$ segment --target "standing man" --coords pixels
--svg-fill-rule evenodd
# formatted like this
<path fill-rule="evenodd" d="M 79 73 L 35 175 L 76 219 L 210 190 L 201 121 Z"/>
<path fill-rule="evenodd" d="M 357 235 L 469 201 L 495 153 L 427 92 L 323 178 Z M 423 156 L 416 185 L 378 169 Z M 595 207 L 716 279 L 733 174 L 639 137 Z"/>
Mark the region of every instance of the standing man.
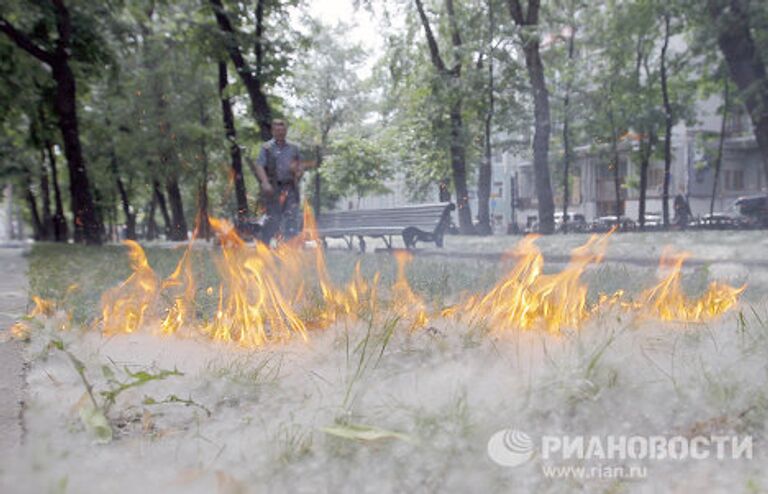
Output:
<path fill-rule="evenodd" d="M 287 126 L 284 120 L 274 119 L 271 124 L 272 139 L 265 143 L 262 147 L 255 164 L 249 160 L 249 165 L 261 184 L 261 191 L 265 202 L 267 218 L 261 231 L 260 240 L 268 245 L 273 237 L 277 236 L 286 241 L 300 232 L 300 181 L 304 170 L 315 167 L 315 162 L 301 159 L 298 146 L 286 140 Z"/>

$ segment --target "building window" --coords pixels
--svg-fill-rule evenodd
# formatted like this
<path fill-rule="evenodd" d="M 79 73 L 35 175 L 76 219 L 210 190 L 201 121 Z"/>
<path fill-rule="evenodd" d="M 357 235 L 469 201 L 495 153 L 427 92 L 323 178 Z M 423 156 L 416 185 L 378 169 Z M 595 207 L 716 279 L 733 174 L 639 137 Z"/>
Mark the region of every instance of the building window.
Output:
<path fill-rule="evenodd" d="M 743 170 L 735 170 L 734 173 L 734 184 L 733 189 L 736 190 L 743 190 L 744 188 L 744 174 Z"/>
<path fill-rule="evenodd" d="M 724 179 L 724 185 L 726 190 L 740 191 L 744 189 L 744 174 L 743 170 L 725 170 Z"/>
<path fill-rule="evenodd" d="M 648 187 L 657 187 L 662 185 L 663 183 L 664 170 L 656 168 L 651 168 L 653 169 L 648 170 Z"/>

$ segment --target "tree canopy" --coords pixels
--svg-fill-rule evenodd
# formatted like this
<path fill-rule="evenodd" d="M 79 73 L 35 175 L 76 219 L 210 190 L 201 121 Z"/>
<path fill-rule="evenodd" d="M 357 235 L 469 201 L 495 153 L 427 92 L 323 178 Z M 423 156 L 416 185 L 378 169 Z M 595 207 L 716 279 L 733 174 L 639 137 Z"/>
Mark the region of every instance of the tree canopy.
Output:
<path fill-rule="evenodd" d="M 352 25 L 313 18 L 306 0 L 135 0 L 96 2 L 81 0 L 9 0 L 0 7 L 0 181 L 13 184 L 37 239 L 97 243 L 119 237 L 185 239 L 193 229 L 205 236 L 208 215 L 243 218 L 259 212 L 259 183 L 248 169 L 263 142 L 271 138 L 270 121 L 277 116 L 289 121 L 289 138 L 321 164 L 304 182 L 307 196 L 320 211 L 370 195 L 385 193 L 399 180 L 413 201 L 435 193 L 456 203 L 462 233 L 490 233 L 491 157 L 505 150 L 532 162 L 542 231 L 552 231 L 555 201 L 568 206 L 575 148 L 601 148 L 608 173 L 613 173 L 617 208 L 626 188 L 638 189 L 643 209 L 649 160 L 665 160 L 664 205 L 669 195 L 672 128 L 680 122 L 694 123 L 696 100 L 730 89 L 721 111 L 747 113 L 768 175 L 768 9 L 763 2 L 740 0 L 671 0 L 615 0 L 601 4 L 579 0 L 421 0 L 349 1 L 377 26 L 375 51 L 367 49 Z M 619 174 L 618 149 L 632 141 L 639 180 L 625 184 Z M 470 190 L 477 191 L 477 218 L 470 209 Z M 718 161 L 710 149 L 706 163 Z"/>

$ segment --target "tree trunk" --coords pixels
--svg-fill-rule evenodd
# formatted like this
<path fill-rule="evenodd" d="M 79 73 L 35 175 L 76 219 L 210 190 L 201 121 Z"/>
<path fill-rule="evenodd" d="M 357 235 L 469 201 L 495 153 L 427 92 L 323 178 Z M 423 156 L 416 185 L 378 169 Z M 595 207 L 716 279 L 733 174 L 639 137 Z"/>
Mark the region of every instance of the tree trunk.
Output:
<path fill-rule="evenodd" d="M 164 173 L 166 176 L 164 181 L 168 202 L 170 206 L 170 222 L 166 223 L 167 240 L 178 241 L 187 240 L 187 226 L 185 218 L 181 195 L 175 168 L 177 164 L 172 142 L 170 123 L 166 121 L 160 121 L 161 133 L 165 138 L 164 140 L 166 144 L 161 146 L 160 155 L 160 173 Z M 165 114 L 165 101 L 161 93 L 158 103 L 161 120 Z M 169 212 L 165 206 L 166 203 L 164 199 L 161 203 L 165 213 Z"/>
<path fill-rule="evenodd" d="M 248 93 L 254 118 L 259 126 L 262 140 L 267 142 L 271 137 L 271 118 L 272 112 L 268 101 L 262 87 L 262 82 L 260 78 L 261 66 L 257 65 L 256 76 L 247 62 L 238 44 L 235 30 L 220 0 L 210 0 L 218 26 L 227 38 L 225 47 Z M 257 6 L 257 29 L 261 31 L 257 42 L 260 46 L 263 33 L 263 17 L 259 18 L 259 9 Z M 256 53 L 262 63 L 261 49 Z M 263 16 L 263 9 L 261 9 L 261 16 Z"/>
<path fill-rule="evenodd" d="M 484 158 L 481 164 L 478 175 L 478 222 L 476 226 L 476 233 L 480 235 L 488 235 L 492 234 L 491 220 L 490 215 L 490 203 L 492 175 L 492 160 L 491 135 L 491 119 L 490 115 L 486 115 L 484 126 Z"/>
<path fill-rule="evenodd" d="M 53 185 L 54 193 L 55 211 L 53 215 L 53 230 L 54 240 L 58 242 L 67 242 L 68 230 L 66 219 L 64 214 L 62 197 L 58 179 L 58 174 L 56 160 L 53 145 L 50 141 L 46 140 L 45 144 L 47 151 L 49 165 L 51 173 L 51 180 Z"/>
<path fill-rule="evenodd" d="M 255 32 L 256 38 L 254 50 L 256 61 L 256 65 L 255 70 L 256 78 L 260 83 L 263 72 L 264 62 L 264 45 L 263 41 L 264 33 L 264 9 L 266 0 L 257 0 L 255 12 L 255 21 L 256 19 Z"/>
<path fill-rule="evenodd" d="M 755 20 L 752 26 L 746 4 L 741 0 L 707 0 L 707 7 L 711 18 L 715 24 L 718 35 L 718 44 L 728 65 L 730 76 L 737 85 L 742 100 L 750 115 L 756 140 L 762 156 L 765 174 L 768 178 L 768 80 L 765 64 L 751 34 L 751 28 L 757 30 L 759 21 Z"/>
<path fill-rule="evenodd" d="M 31 188 L 32 186 L 32 180 L 30 171 L 25 171 L 25 198 L 31 215 L 33 226 L 33 236 L 34 240 L 39 241 L 44 240 L 44 227 L 41 221 L 35 197 Z"/>
<path fill-rule="evenodd" d="M 131 207 L 127 191 L 121 178 L 117 176 L 116 183 L 121 201 L 121 203 L 126 222 L 126 239 L 133 240 L 137 240 L 136 229 L 136 214 Z"/>
<path fill-rule="evenodd" d="M 462 234 L 475 234 L 469 203 L 466 178 L 466 154 L 464 142 L 464 129 L 462 117 L 461 73 L 462 68 L 461 59 L 457 57 L 455 65 L 449 69 L 446 65 L 440 53 L 438 45 L 431 28 L 421 0 L 414 0 L 416 5 L 429 47 L 431 60 L 433 65 L 448 89 L 448 96 L 451 100 L 449 111 L 451 140 L 450 147 L 453 182 L 457 197 L 456 203 L 458 211 L 459 223 L 459 229 Z M 453 0 L 445 0 L 445 5 L 451 32 L 451 43 L 454 50 L 458 51 L 463 47 L 454 10 Z"/>
<path fill-rule="evenodd" d="M 719 179 L 720 174 L 725 140 L 726 136 L 726 127 L 729 105 L 729 85 L 727 75 L 724 79 L 723 100 L 723 113 L 721 123 L 721 129 L 719 138 L 718 149 L 715 165 L 715 171 L 709 211 L 711 219 L 714 212 L 714 207 Z"/>
<path fill-rule="evenodd" d="M 649 157 L 643 152 L 641 156 L 640 171 L 640 186 L 638 206 L 638 224 L 641 231 L 645 229 L 646 195 L 647 197 L 647 173 L 649 165 Z"/>
<path fill-rule="evenodd" d="M 611 105 L 608 112 L 609 123 L 611 128 L 611 147 L 614 176 L 615 208 L 615 214 L 619 226 L 622 212 L 621 201 L 621 189 L 620 166 L 620 158 L 618 148 L 618 130 L 614 118 L 613 109 Z"/>
<path fill-rule="evenodd" d="M 95 207 L 95 212 L 98 224 L 101 225 L 102 230 L 101 232 L 103 237 L 105 232 L 104 227 L 104 200 L 103 196 L 101 192 L 97 187 L 93 187 L 93 196 Z"/>
<path fill-rule="evenodd" d="M 670 19 L 669 13 L 665 13 L 664 18 L 665 31 L 663 45 L 661 51 L 660 61 L 661 85 L 665 115 L 664 163 L 664 171 L 662 197 L 662 202 L 663 224 L 666 229 L 669 225 L 669 189 L 671 178 L 671 142 L 673 123 L 672 109 L 669 97 L 666 62 L 666 56 L 670 35 L 669 29 Z"/>
<path fill-rule="evenodd" d="M 450 147 L 452 172 L 454 187 L 457 197 L 456 204 L 457 204 L 459 223 L 459 229 L 461 234 L 470 235 L 475 234 L 470 207 L 467 187 L 463 122 L 461 112 L 461 101 L 458 100 L 452 104 L 450 115 L 451 127 L 451 142 Z"/>
<path fill-rule="evenodd" d="M 314 175 L 314 179 L 313 186 L 314 190 L 313 195 L 313 207 L 315 216 L 319 217 L 321 213 L 322 202 L 321 201 L 322 185 L 321 166 L 323 162 L 323 154 L 322 150 L 326 147 L 323 145 L 316 147 L 315 151 L 317 163 Z"/>
<path fill-rule="evenodd" d="M 234 117 L 229 97 L 226 96 L 226 89 L 228 85 L 227 64 L 223 61 L 219 61 L 218 65 L 219 83 L 219 94 L 221 102 L 223 120 L 226 138 L 230 147 L 231 166 L 233 171 L 235 194 L 236 199 L 238 220 L 242 220 L 246 218 L 248 214 L 247 196 L 243 171 L 241 151 L 237 141 L 236 130 L 234 122 Z"/>
<path fill-rule="evenodd" d="M 549 140 L 551 128 L 548 92 L 546 86 L 543 69 L 539 53 L 538 42 L 531 42 L 525 50 L 530 82 L 532 86 L 534 95 L 534 105 L 535 127 L 533 147 L 534 160 L 533 164 L 538 205 L 539 224 L 541 233 L 552 233 L 554 229 L 554 206 L 548 164 L 548 156 Z"/>
<path fill-rule="evenodd" d="M 120 198 L 121 205 L 126 224 L 125 238 L 131 240 L 136 240 L 136 214 L 131 206 L 129 196 L 126 187 L 119 174 L 118 161 L 115 149 L 113 143 L 110 143 L 110 163 L 111 169 Z"/>
<path fill-rule="evenodd" d="M 145 236 L 146 240 L 153 240 L 157 238 L 157 224 L 155 219 L 155 215 L 157 200 L 157 196 L 154 192 L 147 207 L 147 213 L 145 221 Z"/>
<path fill-rule="evenodd" d="M 6 184 L 3 189 L 3 199 L 4 203 L 3 206 L 5 210 L 5 224 L 6 238 L 0 239 L 1 240 L 11 240 L 14 238 L 13 211 L 14 197 L 13 199 L 14 189 L 13 184 Z"/>
<path fill-rule="evenodd" d="M 645 226 L 645 221 L 647 190 L 647 173 L 649 168 L 650 160 L 656 141 L 656 136 L 651 130 L 648 135 L 649 136 L 644 137 L 641 143 L 641 150 L 640 157 L 641 161 L 640 176 L 640 191 L 639 204 L 638 223 L 641 230 L 644 230 Z"/>
<path fill-rule="evenodd" d="M 98 221 L 89 181 L 81 148 L 76 110 L 76 89 L 74 76 L 68 64 L 64 61 L 54 64 L 53 73 L 57 83 L 55 102 L 69 172 L 70 192 L 74 223 L 74 237 L 77 242 L 84 242 L 88 244 L 100 244 L 102 229 Z"/>
<path fill-rule="evenodd" d="M 563 176 L 563 216 L 562 231 L 565 235 L 568 231 L 568 208 L 570 199 L 569 178 L 571 153 L 570 142 L 570 131 L 569 127 L 570 121 L 570 100 L 572 84 L 572 69 L 571 64 L 574 57 L 574 47 L 575 29 L 571 27 L 571 32 L 568 41 L 568 49 L 569 71 L 564 97 L 563 134 L 564 163 Z"/>
<path fill-rule="evenodd" d="M 211 230 L 208 212 L 208 193 L 207 186 L 209 166 L 205 136 L 201 136 L 200 141 L 200 149 L 202 165 L 201 178 L 198 188 L 198 210 L 193 237 L 204 238 L 207 242 L 211 235 Z M 203 128 L 208 127 L 208 117 L 205 110 L 205 105 L 202 99 L 200 101 L 200 123 Z"/>
<path fill-rule="evenodd" d="M 117 237 L 116 232 L 116 212 L 113 203 L 110 203 L 110 207 L 108 208 L 107 219 L 107 241 L 112 242 L 116 241 Z"/>
<path fill-rule="evenodd" d="M 172 224 L 171 218 L 169 214 L 165 197 L 160 186 L 160 184 L 156 179 L 153 184 L 155 199 L 158 206 L 159 206 L 164 223 L 164 231 L 166 238 L 170 239 L 170 235 Z"/>
<path fill-rule="evenodd" d="M 564 153 L 563 158 L 564 162 L 563 171 L 563 214 L 562 233 L 565 234 L 568 232 L 568 209 L 570 198 L 569 182 L 570 164 L 570 145 L 569 124 L 567 116 L 563 124 L 563 141 Z M 568 100 L 567 96 L 564 101 L 565 107 L 567 113 Z"/>
<path fill-rule="evenodd" d="M 211 230 L 208 211 L 208 197 L 207 182 L 206 180 L 202 180 L 198 188 L 198 213 L 196 221 L 196 226 L 193 235 L 194 238 L 202 238 L 208 241 L 211 237 Z"/>
<path fill-rule="evenodd" d="M 494 77 L 493 68 L 494 64 L 493 41 L 495 29 L 492 0 L 487 2 L 488 14 L 488 79 L 487 102 L 488 106 L 484 117 L 484 159 L 480 167 L 478 177 L 478 216 L 477 233 L 481 235 L 488 235 L 493 233 L 491 222 L 489 202 L 491 193 L 492 177 L 492 150 L 491 141 L 492 123 L 494 111 Z"/>
<path fill-rule="evenodd" d="M 141 23 L 140 29 L 145 39 L 144 50 L 146 68 L 151 72 L 150 86 L 157 110 L 158 120 L 158 131 L 160 136 L 159 165 L 156 177 L 163 176 L 166 194 L 171 209 L 169 215 L 166 201 L 163 195 L 158 180 L 154 180 L 153 188 L 164 217 L 166 239 L 174 241 L 187 240 L 187 226 L 178 183 L 178 160 L 175 150 L 175 139 L 170 122 L 167 117 L 167 106 L 165 82 L 162 75 L 156 70 L 158 65 L 158 57 L 150 50 L 150 46 L 146 41 L 153 33 L 151 25 Z M 151 1 L 145 13 L 148 20 L 152 20 L 154 12 L 154 3 Z"/>
<path fill-rule="evenodd" d="M 0 31 L 4 32 L 15 44 L 50 67 L 56 86 L 54 102 L 54 109 L 57 115 L 70 177 L 71 204 L 74 217 L 75 240 L 91 244 L 101 244 L 102 229 L 96 213 L 80 142 L 77 115 L 76 80 L 69 64 L 71 45 L 72 26 L 69 12 L 62 0 L 52 0 L 58 36 L 54 51 L 47 51 L 41 48 L 25 34 L 19 31 L 5 19 L 0 16 Z"/>
<path fill-rule="evenodd" d="M 518 27 L 522 28 L 521 37 L 529 80 L 533 93 L 535 126 L 533 148 L 533 161 L 535 184 L 538 202 L 539 230 L 543 233 L 552 233 L 554 229 L 554 205 L 548 163 L 548 156 L 549 140 L 551 129 L 549 99 L 545 78 L 543 65 L 540 54 L 540 42 L 537 35 L 533 35 L 525 31 L 538 26 L 540 4 L 540 0 L 528 0 L 528 8 L 524 11 L 519 0 L 507 0 L 511 16 Z"/>
<path fill-rule="evenodd" d="M 170 177 L 166 179 L 166 191 L 171 214 L 171 225 L 169 239 L 175 241 L 184 241 L 188 240 L 187 225 L 185 218 L 180 189 L 178 181 L 175 177 Z"/>
<path fill-rule="evenodd" d="M 613 151 L 614 181 L 615 203 L 615 213 L 617 220 L 617 225 L 620 225 L 622 212 L 621 189 L 620 164 L 620 158 L 617 146 L 614 140 Z"/>
<path fill-rule="evenodd" d="M 51 209 L 51 204 L 49 179 L 46 167 L 46 160 L 45 151 L 43 151 L 42 156 L 40 183 L 42 206 L 42 215 L 41 222 L 43 226 L 43 239 L 50 242 L 54 237 L 54 232 L 53 219 Z"/>

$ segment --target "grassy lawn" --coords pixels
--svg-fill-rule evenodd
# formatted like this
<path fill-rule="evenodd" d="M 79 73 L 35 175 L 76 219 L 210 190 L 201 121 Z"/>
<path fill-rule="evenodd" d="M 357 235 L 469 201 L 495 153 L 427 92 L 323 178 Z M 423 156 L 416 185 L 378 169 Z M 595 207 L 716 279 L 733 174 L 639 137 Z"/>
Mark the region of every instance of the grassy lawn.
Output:
<path fill-rule="evenodd" d="M 63 307 L 71 310 L 75 321 L 85 324 L 99 315 L 99 298 L 106 290 L 119 284 L 131 274 L 126 248 L 122 246 L 90 247 L 75 245 L 35 244 L 28 255 L 30 294 L 63 302 Z M 413 290 L 438 309 L 455 302 L 458 296 L 485 291 L 505 275 L 511 263 L 497 263 L 486 260 L 455 259 L 417 255 L 408 266 L 407 275 Z M 591 267 L 583 276 L 590 289 L 589 300 L 594 301 L 600 293 L 611 293 L 621 288 L 632 295 L 653 284 L 656 278 L 655 269 L 612 263 Z M 360 262 L 362 275 L 369 280 L 379 272 L 382 287 L 388 287 L 394 282 L 396 270 L 393 257 L 385 252 L 363 255 L 344 249 L 332 249 L 327 252 L 327 265 L 332 280 L 339 285 L 346 283 L 353 274 L 355 263 Z M 208 287 L 218 287 L 221 279 L 214 264 L 220 255 L 215 246 L 200 244 L 192 252 L 192 264 L 196 282 L 198 314 L 202 316 L 215 308 L 216 299 L 206 292 Z M 184 245 L 174 248 L 150 246 L 144 248 L 149 263 L 160 278 L 165 278 L 173 271 L 183 253 Z M 765 273 L 734 269 L 725 271 L 725 281 L 738 285 L 745 283 L 756 286 L 745 294 L 747 300 L 759 301 L 766 286 Z M 684 287 L 692 296 L 702 292 L 711 278 L 720 274 L 719 270 L 700 265 L 685 270 Z M 586 240 L 586 235 L 575 239 L 568 237 L 548 237 L 537 241 L 544 253 L 556 253 L 562 257 Z M 477 244 L 487 243 L 485 239 L 456 237 L 457 241 L 466 243 L 464 252 L 483 251 Z M 657 261 L 655 249 L 649 250 L 646 242 L 635 249 L 633 254 L 641 256 L 649 255 L 652 263 Z M 544 264 L 545 272 L 558 272 L 564 265 Z M 625 250 L 621 235 L 611 240 Z M 315 291 L 314 275 L 308 274 L 307 279 Z M 514 246 L 505 236 L 505 249 Z M 688 247 L 701 248 L 694 242 L 688 242 Z"/>
<path fill-rule="evenodd" d="M 26 441 L 21 453 L 0 466 L 0 487 L 26 485 L 30 492 L 261 492 L 549 492 L 718 491 L 759 492 L 768 487 L 764 447 L 768 422 L 768 292 L 760 286 L 749 288 L 740 307 L 713 321 L 693 324 L 662 322 L 609 309 L 590 318 L 581 329 L 552 334 L 537 330 L 488 331 L 495 328 L 433 316 L 427 328 L 413 331 L 391 319 L 344 321 L 310 333 L 307 343 L 298 339 L 253 350 L 190 336 L 158 336 L 147 329 L 103 338 L 97 331 L 78 331 L 98 317 L 100 295 L 131 275 L 125 247 L 34 246 L 29 255 L 30 293 L 65 301 L 60 306 L 74 313 L 75 331 L 58 331 L 53 320 L 40 319 L 24 350 L 30 363 L 25 413 Z M 648 474 L 640 478 L 557 478 L 544 474 L 544 467 L 571 463 L 534 456 L 520 467 L 503 467 L 488 459 L 488 439 L 504 428 L 517 428 L 536 438 L 546 435 L 749 436 L 754 442 L 754 460 L 642 460 Z M 493 286 L 509 268 L 491 262 L 416 256 L 406 272 L 413 289 L 434 309 Z M 606 263 L 585 272 L 591 298 L 620 288 L 634 294 L 656 282 L 656 270 Z M 329 274 L 338 285 L 349 279 L 358 260 L 365 278 L 380 272 L 385 293 L 395 280 L 395 262 L 389 254 L 358 255 L 343 250 L 328 251 Z M 216 308 L 207 286 L 218 286 L 217 250 L 194 249 L 197 317 L 205 320 Z M 150 264 L 161 278 L 172 272 L 182 252 L 156 246 L 145 249 Z M 693 296 L 718 275 L 715 264 L 684 271 L 684 288 Z M 96 403 L 108 403 L 103 424 L 93 418 L 83 378 L 91 385 Z M 112 440 L 106 444 L 93 444 L 99 428 L 109 427 Z M 611 460 L 612 466 L 634 463 Z"/>
<path fill-rule="evenodd" d="M 126 248 L 121 246 L 95 248 L 72 245 L 36 244 L 29 253 L 29 273 L 30 293 L 47 299 L 64 300 L 63 306 L 72 310 L 76 321 L 84 323 L 99 315 L 99 300 L 104 291 L 119 284 L 131 274 Z M 414 289 L 424 297 L 439 306 L 450 301 L 451 296 L 463 291 L 481 290 L 492 285 L 499 273 L 497 266 L 481 261 L 447 261 L 439 259 L 418 258 L 409 266 L 408 275 Z M 395 262 L 389 254 L 381 254 L 361 256 L 344 250 L 331 250 L 328 254 L 329 273 L 335 283 L 342 284 L 348 281 L 354 270 L 355 263 L 360 262 L 362 275 L 368 279 L 380 272 L 382 287 L 391 285 L 395 277 Z M 218 287 L 221 280 L 214 261 L 221 255 L 213 246 L 201 246 L 192 251 L 192 264 L 197 286 L 196 301 L 203 313 L 211 308 L 211 296 L 206 293 L 208 287 Z M 173 271 L 183 252 L 183 246 L 175 249 L 149 246 L 144 249 L 150 265 L 161 278 L 165 278 Z M 314 274 L 307 274 L 307 279 L 314 282 Z"/>

